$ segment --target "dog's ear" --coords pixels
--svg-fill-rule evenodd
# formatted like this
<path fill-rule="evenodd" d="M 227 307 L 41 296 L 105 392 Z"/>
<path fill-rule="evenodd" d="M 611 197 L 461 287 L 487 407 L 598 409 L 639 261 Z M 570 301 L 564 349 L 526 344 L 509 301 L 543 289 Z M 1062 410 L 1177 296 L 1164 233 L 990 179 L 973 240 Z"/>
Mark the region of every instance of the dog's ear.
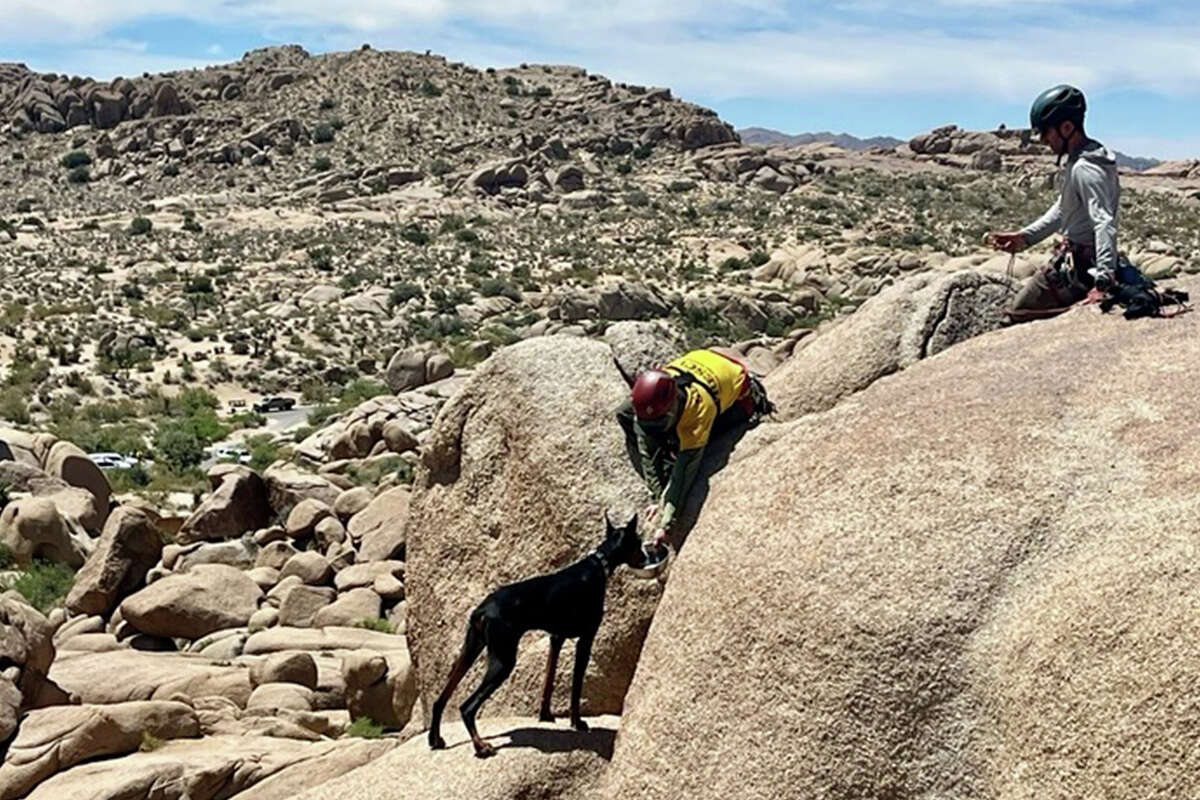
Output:
<path fill-rule="evenodd" d="M 606 533 L 605 538 L 612 538 L 617 531 L 612 522 L 608 511 L 606 508 L 604 515 L 606 526 Z"/>
<path fill-rule="evenodd" d="M 638 516 L 636 512 L 624 527 L 624 532 L 626 536 L 637 536 Z"/>

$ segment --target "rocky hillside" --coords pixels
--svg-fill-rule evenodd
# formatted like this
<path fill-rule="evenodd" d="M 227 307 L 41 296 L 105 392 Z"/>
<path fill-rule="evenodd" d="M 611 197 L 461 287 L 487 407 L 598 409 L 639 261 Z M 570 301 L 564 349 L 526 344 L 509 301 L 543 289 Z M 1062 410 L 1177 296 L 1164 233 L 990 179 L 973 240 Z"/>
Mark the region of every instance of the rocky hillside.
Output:
<path fill-rule="evenodd" d="M 376 194 L 432 174 L 452 187 L 465 181 L 489 191 L 541 183 L 547 193 L 555 188 L 554 173 L 580 151 L 601 157 L 649 159 L 656 151 L 691 150 L 736 139 L 732 130 L 708 110 L 675 100 L 669 90 L 617 84 L 574 67 L 534 66 L 484 71 L 433 56 L 369 50 L 314 57 L 295 46 L 249 52 L 241 61 L 220 68 L 186 71 L 101 84 L 85 79 L 33 74 L 20 65 L 0 65 L 0 113 L 10 137 L 27 143 L 10 156 L 30 167 L 19 185 L 7 184 L 0 205 L 27 199 L 55 208 L 134 209 L 148 194 L 203 193 L 245 185 L 260 194 L 255 205 L 275 205 L 281 189 L 298 196 L 339 195 Z M 85 181 L 80 173 L 37 174 L 49 143 L 82 151 L 94 159 Z M 482 175 L 478 168 L 494 158 L 521 164 L 525 174 Z M 71 181 L 100 184 L 66 198 L 54 187 Z M 318 156 L 333 162 L 326 174 L 311 178 Z M 65 134 L 50 140 L 33 132 Z"/>

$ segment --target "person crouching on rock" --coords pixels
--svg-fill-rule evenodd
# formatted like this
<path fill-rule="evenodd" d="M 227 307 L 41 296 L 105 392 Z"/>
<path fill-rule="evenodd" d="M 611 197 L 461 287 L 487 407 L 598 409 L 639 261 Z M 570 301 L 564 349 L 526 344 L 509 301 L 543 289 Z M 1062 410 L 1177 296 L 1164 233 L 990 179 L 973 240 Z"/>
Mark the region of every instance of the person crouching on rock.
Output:
<path fill-rule="evenodd" d="M 625 434 L 627 446 L 633 465 L 658 501 L 650 510 L 650 519 L 655 527 L 653 540 L 656 546 L 663 544 L 672 533 L 678 512 L 699 473 L 705 449 L 711 439 L 728 431 L 751 428 L 761 417 L 774 411 L 761 384 L 737 355 L 712 349 L 699 349 L 681 355 L 661 368 L 640 371 L 631 382 L 631 395 L 617 411 L 617 419 Z"/>
<path fill-rule="evenodd" d="M 1062 175 L 1060 196 L 1041 218 L 1017 232 L 992 232 L 987 238 L 997 250 L 1014 253 L 1038 243 L 1057 231 L 1065 232 L 1066 240 L 1056 250 L 1052 261 L 1032 276 L 1016 297 L 1008 313 L 1013 322 L 1055 316 L 1085 298 L 1097 282 L 1111 281 L 1118 270 L 1117 229 L 1120 190 L 1116 160 L 1112 152 L 1085 134 L 1084 125 L 1086 102 L 1083 94 L 1073 86 L 1061 85 L 1047 90 L 1036 98 L 1030 112 L 1030 125 L 1061 160 L 1064 155 L 1068 157 Z"/>

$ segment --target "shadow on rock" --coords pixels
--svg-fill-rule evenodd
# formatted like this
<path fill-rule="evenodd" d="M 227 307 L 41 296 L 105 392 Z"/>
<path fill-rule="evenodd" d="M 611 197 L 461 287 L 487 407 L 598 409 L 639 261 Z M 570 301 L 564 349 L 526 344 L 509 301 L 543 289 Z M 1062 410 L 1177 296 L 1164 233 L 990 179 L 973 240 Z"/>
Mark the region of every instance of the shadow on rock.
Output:
<path fill-rule="evenodd" d="M 686 540 L 697 520 L 708 496 L 712 478 L 727 465 L 737 445 L 751 428 L 743 423 L 721 431 L 715 431 L 706 448 L 699 472 L 679 515 L 677 528 L 671 537 L 672 543 L 678 550 Z"/>
<path fill-rule="evenodd" d="M 586 732 L 579 732 L 572 729 L 553 729 L 540 727 L 516 728 L 499 736 L 508 738 L 507 742 L 496 745 L 498 750 L 513 748 L 533 748 L 545 753 L 561 753 L 587 750 L 595 753 L 605 760 L 611 760 L 617 731 L 609 728 L 593 728 Z"/>

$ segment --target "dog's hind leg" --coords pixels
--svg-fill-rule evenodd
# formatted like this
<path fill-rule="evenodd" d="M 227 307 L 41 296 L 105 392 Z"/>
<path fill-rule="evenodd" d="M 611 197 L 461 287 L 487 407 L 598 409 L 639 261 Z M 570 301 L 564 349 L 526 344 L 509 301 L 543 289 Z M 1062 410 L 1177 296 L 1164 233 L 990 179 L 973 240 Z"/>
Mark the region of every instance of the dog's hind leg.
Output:
<path fill-rule="evenodd" d="M 580 636 L 576 645 L 574 669 L 572 680 L 570 719 L 572 726 L 579 731 L 588 731 L 588 725 L 581 719 L 580 706 L 584 677 L 590 657 L 595 631 Z"/>
<path fill-rule="evenodd" d="M 488 649 L 488 664 L 486 672 L 479 686 L 460 707 L 461 717 L 470 735 L 478 757 L 484 758 L 495 754 L 495 749 L 481 739 L 476 729 L 475 718 L 481 706 L 510 675 L 515 665 L 519 634 L 503 630 L 496 630 L 502 626 L 493 621 L 487 633 Z"/>
<path fill-rule="evenodd" d="M 463 647 L 452 669 L 444 690 L 435 702 L 432 711 L 428 740 L 431 749 L 445 749 L 445 743 L 440 734 L 440 722 L 445 707 L 453 693 L 462 679 L 484 648 L 485 644 L 482 628 L 484 618 L 477 612 L 472 614 L 469 622 Z"/>
<path fill-rule="evenodd" d="M 551 709 L 551 702 L 558 659 L 565 637 L 551 634 L 546 676 L 538 720 L 545 722 L 553 722 L 554 718 Z"/>

